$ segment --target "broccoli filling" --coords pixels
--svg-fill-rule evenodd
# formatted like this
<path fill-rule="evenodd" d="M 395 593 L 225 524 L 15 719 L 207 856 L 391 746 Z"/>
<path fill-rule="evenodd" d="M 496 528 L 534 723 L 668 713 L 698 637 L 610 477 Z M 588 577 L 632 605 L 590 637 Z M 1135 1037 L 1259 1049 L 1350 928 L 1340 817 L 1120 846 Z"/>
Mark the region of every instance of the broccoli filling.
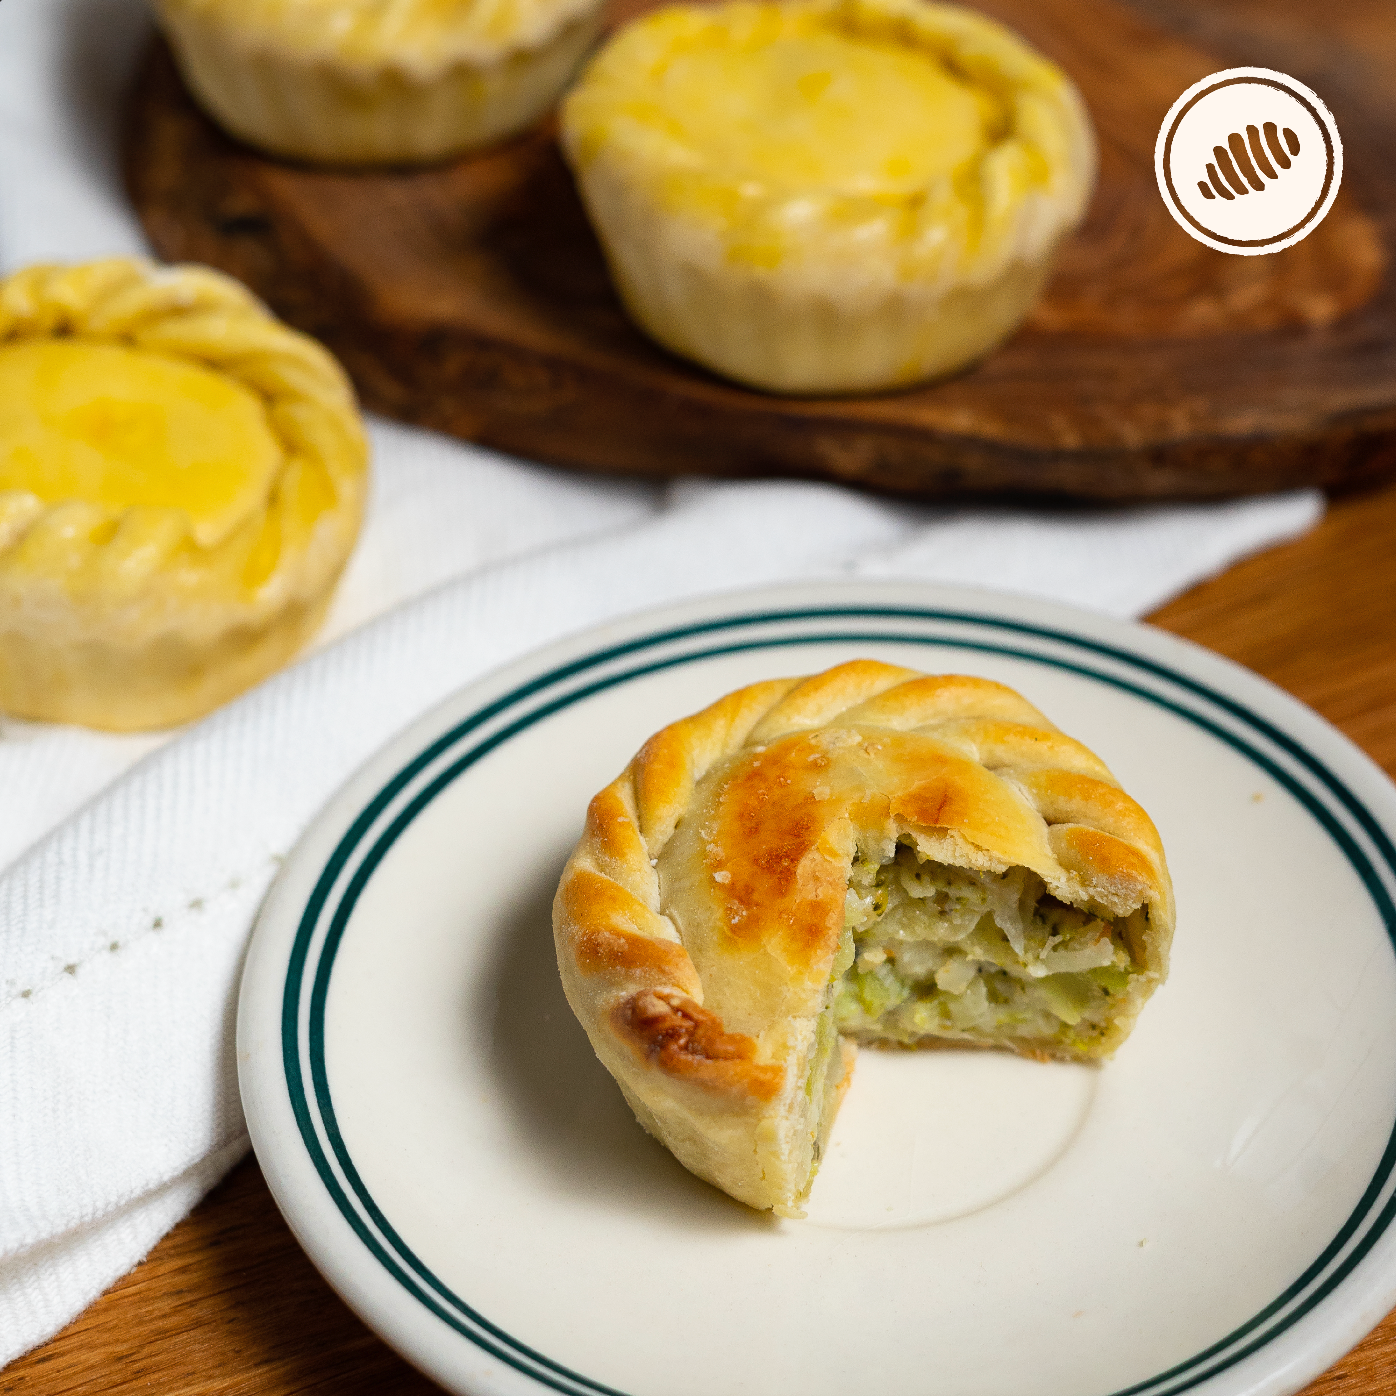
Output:
<path fill-rule="evenodd" d="M 920 859 L 911 847 L 901 846 L 887 863 L 855 858 L 846 899 L 845 924 L 854 958 L 840 976 L 832 1003 L 837 1030 L 855 1037 L 910 1044 L 930 1036 L 986 1043 L 1010 1040 L 1082 1049 L 1101 1039 L 1135 969 L 1117 923 L 1055 900 L 1035 873 L 1018 867 L 1001 874 L 974 872 Z"/>

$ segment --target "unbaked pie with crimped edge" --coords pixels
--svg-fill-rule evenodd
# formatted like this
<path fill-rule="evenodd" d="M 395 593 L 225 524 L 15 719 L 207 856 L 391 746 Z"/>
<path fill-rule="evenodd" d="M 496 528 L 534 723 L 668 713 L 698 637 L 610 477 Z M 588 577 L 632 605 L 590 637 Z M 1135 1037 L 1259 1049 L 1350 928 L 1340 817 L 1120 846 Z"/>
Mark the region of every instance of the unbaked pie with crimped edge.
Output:
<path fill-rule="evenodd" d="M 332 164 L 434 161 L 480 148 L 520 131 L 537 121 L 559 96 L 599 34 L 601 0 L 155 0 L 155 7 L 186 82 L 203 107 L 230 133 L 274 154 Z"/>
<path fill-rule="evenodd" d="M 762 3 L 667 7 L 628 25 L 592 61 L 562 106 L 562 142 L 625 306 L 634 320 L 662 345 L 740 383 L 783 393 L 850 393 L 895 388 L 956 371 L 989 350 L 1019 325 L 1045 281 L 1057 243 L 1082 217 L 1094 178 L 1094 140 L 1082 100 L 1062 72 L 1002 26 L 967 9 L 915 0 L 766 0 Z"/>
<path fill-rule="evenodd" d="M 317 627 L 358 534 L 367 484 L 367 448 L 351 387 L 336 361 L 317 343 L 279 323 L 241 285 L 213 271 L 116 259 L 79 266 L 35 266 L 0 282 L 0 710 L 16 716 L 119 730 L 161 728 L 199 717 L 285 663 Z"/>
<path fill-rule="evenodd" d="M 558 963 L 568 1001 L 641 1122 L 691 1170 L 751 1206 L 799 1216 L 853 1064 L 854 1042 L 1006 1048 L 1030 1057 L 1092 1062 L 1109 1056 L 1127 1036 L 1144 1002 L 1165 978 L 1174 919 L 1171 883 L 1156 828 L 1097 758 L 1009 688 L 978 678 L 932 675 L 860 660 L 809 678 L 750 685 L 650 738 L 621 776 L 591 801 L 584 834 L 565 869 L 553 908 Z"/>

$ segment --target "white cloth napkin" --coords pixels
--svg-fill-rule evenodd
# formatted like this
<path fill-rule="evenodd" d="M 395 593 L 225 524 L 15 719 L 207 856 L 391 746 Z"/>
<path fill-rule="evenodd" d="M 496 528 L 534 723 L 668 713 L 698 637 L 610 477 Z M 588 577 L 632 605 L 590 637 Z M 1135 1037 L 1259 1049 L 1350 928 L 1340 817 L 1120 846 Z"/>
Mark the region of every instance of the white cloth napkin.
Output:
<path fill-rule="evenodd" d="M 131 738 L 0 720 L 0 1365 L 49 1336 L 145 1254 L 247 1150 L 232 1049 L 236 982 L 251 922 L 278 864 L 321 805 L 364 759 L 421 711 L 493 666 L 577 628 L 677 597 L 802 576 L 895 575 L 993 585 L 1136 616 L 1239 556 L 1305 531 L 1322 513 L 1313 491 L 1234 504 L 1093 512 L 931 508 L 871 498 L 828 484 L 684 481 L 663 485 L 575 477 L 382 421 L 372 423 L 377 479 L 366 529 L 320 641 L 307 657 L 238 701 L 178 734 Z M 116 100 L 147 26 L 137 0 L 6 0 L 0 7 L 0 268 L 145 249 L 120 193 L 112 140 Z"/>

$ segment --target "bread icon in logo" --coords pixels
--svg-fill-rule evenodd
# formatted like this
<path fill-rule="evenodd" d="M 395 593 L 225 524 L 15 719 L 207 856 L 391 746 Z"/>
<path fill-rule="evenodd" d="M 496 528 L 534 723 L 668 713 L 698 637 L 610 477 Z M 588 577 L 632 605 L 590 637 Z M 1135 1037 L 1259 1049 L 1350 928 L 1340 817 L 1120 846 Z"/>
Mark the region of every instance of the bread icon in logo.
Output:
<path fill-rule="evenodd" d="M 1263 122 L 1263 131 L 1255 125 L 1247 125 L 1245 137 L 1233 130 L 1226 145 L 1213 146 L 1215 163 L 1207 162 L 1208 181 L 1198 180 L 1199 191 L 1208 201 L 1218 197 L 1230 201 L 1254 191 L 1263 193 L 1268 187 L 1264 181 L 1279 179 L 1279 170 L 1288 170 L 1300 152 L 1300 142 L 1295 132 L 1287 126 L 1280 130 L 1274 121 Z"/>
<path fill-rule="evenodd" d="M 1166 210 L 1185 233 L 1211 249 L 1232 255 L 1261 256 L 1295 245 L 1320 224 L 1332 206 L 1342 180 L 1342 142 L 1332 113 L 1312 89 L 1278 70 L 1246 67 L 1223 70 L 1197 81 L 1176 99 L 1162 122 L 1155 145 L 1155 176 Z"/>

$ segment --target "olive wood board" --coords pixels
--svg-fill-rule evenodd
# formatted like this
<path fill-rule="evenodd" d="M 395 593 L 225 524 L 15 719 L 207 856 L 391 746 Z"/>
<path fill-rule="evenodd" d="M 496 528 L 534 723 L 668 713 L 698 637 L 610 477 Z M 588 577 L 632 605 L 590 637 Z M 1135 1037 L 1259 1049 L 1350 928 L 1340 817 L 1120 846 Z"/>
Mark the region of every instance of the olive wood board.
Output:
<path fill-rule="evenodd" d="M 876 396 L 814 399 L 768 395 L 728 383 L 659 349 L 626 320 L 549 123 L 509 143 L 454 162 L 422 169 L 325 170 L 265 157 L 225 136 L 191 102 L 162 43 L 155 41 L 132 88 L 123 137 L 126 184 L 155 250 L 167 260 L 208 262 L 241 278 L 287 320 L 321 339 L 343 360 L 368 408 L 522 456 L 580 469 L 641 475 L 820 476 L 928 499 L 1005 494 L 1110 501 L 1229 497 L 1301 486 L 1357 487 L 1396 473 L 1396 170 L 1396 81 L 1386 48 L 1396 22 L 1375 18 L 1368 29 L 1307 27 L 1304 43 L 1286 46 L 1287 20 L 1301 3 L 1092 0 L 992 0 L 982 6 L 1057 61 L 1083 90 L 1100 142 L 1100 180 L 1083 227 L 1061 247 L 1053 281 L 1023 330 L 974 368 L 941 383 Z M 1344 185 L 1327 219 L 1302 243 L 1270 257 L 1232 257 L 1194 242 L 1171 220 L 1155 187 L 1152 152 L 1161 118 L 1186 87 L 1210 73 L 1277 54 L 1332 107 L 1345 145 Z M 622 0 L 612 22 L 649 8 L 649 0 Z"/>

